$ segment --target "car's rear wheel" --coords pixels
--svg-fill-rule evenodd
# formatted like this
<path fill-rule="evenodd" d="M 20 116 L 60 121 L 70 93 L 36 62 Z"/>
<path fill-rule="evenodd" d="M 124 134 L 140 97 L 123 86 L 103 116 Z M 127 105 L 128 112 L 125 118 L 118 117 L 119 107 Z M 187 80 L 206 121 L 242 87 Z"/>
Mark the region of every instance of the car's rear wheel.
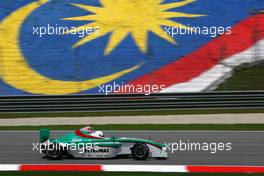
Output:
<path fill-rule="evenodd" d="M 50 144 L 46 151 L 46 155 L 49 159 L 54 160 L 58 160 L 62 159 L 62 157 L 64 153 L 64 151 L 62 147 L 58 144 Z"/>
<path fill-rule="evenodd" d="M 133 159 L 138 160 L 144 160 L 148 158 L 149 154 L 149 149 L 147 145 L 142 143 L 138 143 L 134 145 L 132 149 L 132 155 Z"/>

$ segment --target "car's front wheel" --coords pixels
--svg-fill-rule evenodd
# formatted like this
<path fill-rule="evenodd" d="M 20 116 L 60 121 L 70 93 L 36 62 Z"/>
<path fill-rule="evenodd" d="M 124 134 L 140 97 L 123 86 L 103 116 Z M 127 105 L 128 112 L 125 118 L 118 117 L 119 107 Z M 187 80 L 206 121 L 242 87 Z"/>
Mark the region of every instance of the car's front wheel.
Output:
<path fill-rule="evenodd" d="M 53 160 L 57 160 L 62 159 L 62 157 L 64 153 L 64 151 L 62 147 L 58 144 L 50 144 L 46 150 L 46 155 L 49 159 Z"/>
<path fill-rule="evenodd" d="M 133 159 L 138 160 L 144 160 L 148 158 L 149 154 L 149 149 L 147 145 L 143 143 L 138 143 L 134 145 L 132 149 L 132 155 Z"/>

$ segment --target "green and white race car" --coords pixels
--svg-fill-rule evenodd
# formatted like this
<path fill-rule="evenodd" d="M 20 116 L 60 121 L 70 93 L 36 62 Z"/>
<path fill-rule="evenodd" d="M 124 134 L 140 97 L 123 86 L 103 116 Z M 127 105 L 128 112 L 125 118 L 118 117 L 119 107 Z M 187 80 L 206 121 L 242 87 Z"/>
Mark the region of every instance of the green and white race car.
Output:
<path fill-rule="evenodd" d="M 47 129 L 40 129 L 40 137 L 42 153 L 43 155 L 52 160 L 56 160 L 61 159 L 64 157 L 83 158 L 99 158 L 115 158 L 120 156 L 124 156 L 131 157 L 136 160 L 144 160 L 148 158 L 153 158 L 166 159 L 168 156 L 165 145 L 151 140 L 141 139 L 136 138 L 116 137 L 105 138 L 103 132 L 99 131 L 94 131 L 90 127 L 86 127 L 69 133 L 56 139 L 50 139 L 50 131 Z"/>

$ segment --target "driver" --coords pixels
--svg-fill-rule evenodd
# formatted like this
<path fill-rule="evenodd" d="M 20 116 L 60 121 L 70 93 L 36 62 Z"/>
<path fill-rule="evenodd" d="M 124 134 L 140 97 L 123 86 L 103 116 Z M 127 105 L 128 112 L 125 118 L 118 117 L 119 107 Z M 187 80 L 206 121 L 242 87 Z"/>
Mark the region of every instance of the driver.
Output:
<path fill-rule="evenodd" d="M 83 128 L 80 130 L 87 132 L 91 134 L 95 132 L 91 126 L 87 126 Z"/>
<path fill-rule="evenodd" d="M 94 131 L 92 127 L 91 126 L 87 126 L 83 128 L 82 127 L 81 131 L 87 132 L 91 135 L 97 137 L 104 137 L 104 133 L 101 131 Z"/>

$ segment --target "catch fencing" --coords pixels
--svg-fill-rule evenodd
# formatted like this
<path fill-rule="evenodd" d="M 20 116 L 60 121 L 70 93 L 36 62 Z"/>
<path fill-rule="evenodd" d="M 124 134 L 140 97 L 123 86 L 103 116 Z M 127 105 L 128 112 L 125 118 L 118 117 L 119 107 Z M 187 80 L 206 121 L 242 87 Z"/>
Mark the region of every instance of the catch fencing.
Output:
<path fill-rule="evenodd" d="M 153 94 L 148 96 L 136 94 L 118 95 L 84 95 L 40 96 L 4 96 L 0 97 L 0 113 L 32 113 L 55 112 L 91 112 L 124 111 L 145 111 L 168 110 L 178 110 L 183 109 L 187 110 L 196 109 L 223 109 L 264 108 L 264 91 L 255 91 L 253 92 L 218 92 L 196 93 L 183 93 Z"/>

